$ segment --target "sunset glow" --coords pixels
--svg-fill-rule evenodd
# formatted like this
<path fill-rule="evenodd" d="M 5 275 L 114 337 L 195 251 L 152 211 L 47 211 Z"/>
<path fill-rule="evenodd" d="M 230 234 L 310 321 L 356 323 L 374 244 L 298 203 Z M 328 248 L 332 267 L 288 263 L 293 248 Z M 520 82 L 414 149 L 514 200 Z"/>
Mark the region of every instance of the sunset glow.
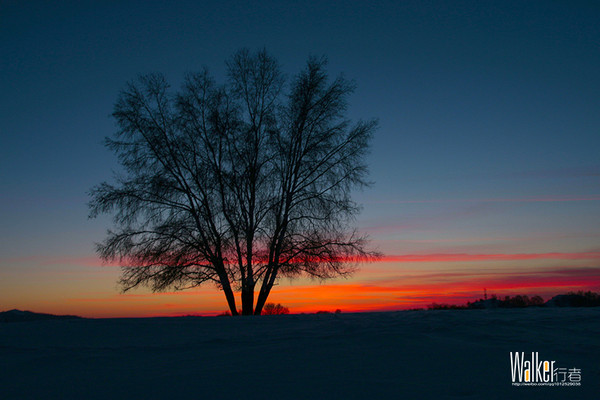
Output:
<path fill-rule="evenodd" d="M 342 113 L 350 122 L 379 120 L 365 159 L 370 184 L 349 194 L 360 211 L 348 226 L 368 238 L 367 250 L 383 254 L 378 260 L 351 259 L 355 273 L 330 280 L 279 277 L 268 300 L 288 307 L 292 313 L 381 311 L 424 308 L 433 303 L 464 304 L 488 296 L 539 295 L 545 299 L 572 291 L 600 291 L 600 94 L 597 6 L 581 2 L 495 2 L 493 6 L 476 2 L 384 2 L 373 5 L 361 2 L 295 4 L 286 2 L 252 3 L 252 14 L 242 3 L 171 3 L 101 2 L 9 2 L 1 5 L 2 31 L 0 144 L 0 311 L 14 309 L 92 317 L 131 317 L 185 315 L 218 315 L 228 309 L 224 294 L 212 283 L 179 291 L 153 293 L 144 286 L 121 293 L 119 261 L 102 262 L 96 248 L 116 226 L 109 213 L 90 219 L 90 188 L 125 172 L 117 156 L 102 145 L 120 126 L 111 115 L 120 94 L 135 77 L 157 71 L 165 75 L 174 96 L 187 74 L 207 66 L 219 85 L 228 81 L 226 60 L 238 49 L 265 50 L 277 60 L 286 79 L 282 95 L 310 56 L 328 58 L 329 81 L 341 75 L 357 84 Z"/>
<path fill-rule="evenodd" d="M 291 282 L 284 277 L 273 290 L 269 301 L 284 304 L 293 313 L 310 313 L 321 311 L 363 312 L 425 308 L 432 303 L 465 304 L 483 298 L 485 289 L 488 296 L 496 295 L 501 298 L 518 294 L 539 295 L 546 300 L 555 295 L 575 291 L 600 291 L 600 268 L 593 266 L 599 255 L 598 251 L 583 253 L 506 254 L 472 255 L 464 254 L 388 256 L 378 262 L 365 264 L 351 277 L 322 283 L 305 279 Z M 60 272 L 40 273 L 44 282 L 53 282 L 57 290 L 51 291 L 41 288 L 36 292 L 5 290 L 5 296 L 13 298 L 15 303 L 42 312 L 55 312 L 95 317 L 125 317 L 191 315 L 216 315 L 225 311 L 226 307 L 220 292 L 210 285 L 195 289 L 164 293 L 151 293 L 144 289 L 123 293 L 102 288 L 116 289 L 115 283 L 119 273 L 119 267 L 100 266 L 98 262 L 89 262 L 84 274 L 75 273 L 75 277 L 93 274 L 94 281 L 78 287 L 63 284 L 59 264 L 53 266 Z M 526 265 L 520 262 L 539 259 L 576 260 L 577 265 L 547 268 Z M 480 269 L 473 271 L 472 263 L 480 263 Z M 463 266 L 456 267 L 456 262 L 465 262 Z M 14 286 L 19 287 L 19 282 L 13 281 Z M 486 268 L 486 262 L 493 265 Z M 499 261 L 503 266 L 497 267 Z"/>

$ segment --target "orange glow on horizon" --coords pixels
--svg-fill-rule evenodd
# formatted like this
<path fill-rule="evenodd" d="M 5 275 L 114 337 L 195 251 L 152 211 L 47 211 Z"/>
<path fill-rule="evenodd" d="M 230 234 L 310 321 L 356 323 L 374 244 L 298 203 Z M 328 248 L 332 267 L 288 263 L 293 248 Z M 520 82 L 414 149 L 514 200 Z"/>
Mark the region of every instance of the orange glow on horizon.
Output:
<path fill-rule="evenodd" d="M 283 304 L 293 313 L 340 310 L 348 312 L 380 311 L 422 308 L 433 303 L 462 304 L 482 298 L 485 287 L 489 296 L 495 294 L 499 297 L 510 295 L 540 295 L 546 300 L 555 295 L 580 290 L 600 291 L 600 269 L 594 260 L 600 259 L 600 252 L 500 254 L 438 254 L 387 256 L 377 262 L 368 264 L 348 280 L 336 279 L 321 285 L 304 278 L 289 283 L 284 277 L 273 289 L 268 301 Z M 55 269 L 39 272 L 36 280 L 22 281 L 16 273 L 5 275 L 7 288 L 4 295 L 11 300 L 4 305 L 5 309 L 17 308 L 56 314 L 73 314 L 88 317 L 136 317 L 194 315 L 216 315 L 225 311 L 227 307 L 223 294 L 210 285 L 191 290 L 154 294 L 145 289 L 119 294 L 115 283 L 119 274 L 119 268 L 97 268 L 90 257 L 87 267 L 74 270 L 69 267 L 59 274 Z M 554 261 L 555 267 L 540 267 L 535 260 L 578 260 L 561 267 Z M 476 268 L 463 264 L 474 261 L 482 263 Z M 237 293 L 236 298 L 239 309 L 241 304 Z M 410 263 L 432 263 L 415 265 Z M 91 273 L 94 279 L 88 280 Z"/>
<path fill-rule="evenodd" d="M 374 311 L 385 311 L 424 308 L 433 303 L 462 304 L 482 298 L 485 287 L 489 296 L 496 295 L 501 298 L 507 295 L 541 295 L 545 301 L 555 295 L 572 291 L 600 289 L 600 268 L 580 268 L 508 273 L 473 273 L 425 274 L 418 276 L 390 278 L 366 282 L 357 281 L 349 282 L 339 281 L 321 285 L 308 283 L 299 285 L 282 284 L 274 288 L 268 301 L 282 304 L 290 309 L 290 313 L 313 313 L 319 311 L 365 312 Z M 148 293 L 131 293 L 95 298 L 70 299 L 66 308 L 74 310 L 69 313 L 93 317 L 141 317 L 199 315 L 207 316 L 220 314 L 227 309 L 222 292 L 208 288 L 156 294 Z M 242 308 L 237 296 L 238 307 Z"/>

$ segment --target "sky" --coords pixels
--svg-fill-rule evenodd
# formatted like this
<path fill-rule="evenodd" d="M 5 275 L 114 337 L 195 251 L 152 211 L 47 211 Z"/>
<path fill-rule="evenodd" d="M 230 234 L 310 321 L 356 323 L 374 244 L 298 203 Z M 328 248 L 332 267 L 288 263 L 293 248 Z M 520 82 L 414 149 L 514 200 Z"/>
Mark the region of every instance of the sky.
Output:
<path fill-rule="evenodd" d="M 310 55 L 327 56 L 330 76 L 344 75 L 358 84 L 347 113 L 352 120 L 378 118 L 380 124 L 368 160 L 372 186 L 353 196 L 364 207 L 355 224 L 385 256 L 378 262 L 364 265 L 351 277 L 325 281 L 281 279 L 268 300 L 288 306 L 293 313 L 322 310 L 377 311 L 424 307 L 432 303 L 462 304 L 489 295 L 539 294 L 546 300 L 557 293 L 600 289 L 600 4 L 592 1 L 373 1 L 369 2 L 323 1 L 188 1 L 53 2 L 8 0 L 0 5 L 0 310 L 19 309 L 94 317 L 216 314 L 227 309 L 223 294 L 210 285 L 188 291 L 154 294 L 144 289 L 121 293 L 117 283 L 119 266 L 103 264 L 95 253 L 95 243 L 102 241 L 112 222 L 109 216 L 88 220 L 88 189 L 112 176 L 119 163 L 102 144 L 117 129 L 110 115 L 120 90 L 140 74 L 163 72 L 176 88 L 185 74 L 207 66 L 219 81 L 225 77 L 225 61 L 240 48 L 265 49 L 278 59 L 288 77 L 298 72 Z"/>

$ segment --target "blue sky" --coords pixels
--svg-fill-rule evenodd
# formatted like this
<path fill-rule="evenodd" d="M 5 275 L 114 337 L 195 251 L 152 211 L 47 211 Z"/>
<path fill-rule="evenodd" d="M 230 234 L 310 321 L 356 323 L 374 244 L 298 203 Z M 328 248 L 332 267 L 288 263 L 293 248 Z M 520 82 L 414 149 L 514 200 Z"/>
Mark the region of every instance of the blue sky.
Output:
<path fill-rule="evenodd" d="M 163 71 L 176 89 L 184 74 L 207 65 L 217 78 L 224 78 L 224 61 L 240 48 L 266 49 L 279 59 L 289 77 L 299 70 L 309 55 L 327 55 L 332 76 L 342 73 L 359 85 L 350 102 L 349 116 L 354 119 L 378 117 L 380 124 L 370 155 L 372 187 L 355 196 L 365 206 L 357 224 L 385 254 L 457 254 L 586 253 L 591 258 L 506 261 L 495 269 L 586 268 L 597 272 L 600 232 L 598 222 L 600 215 L 600 5 L 595 2 L 512 1 L 316 2 L 107 2 L 69 1 L 57 3 L 6 1 L 0 5 L 0 109 L 0 184 L 3 190 L 0 199 L 0 304 L 12 309 L 35 305 L 33 292 L 49 293 L 47 309 L 60 311 L 68 299 L 103 298 L 118 294 L 114 281 L 119 271 L 95 265 L 94 242 L 101 241 L 111 219 L 87 220 L 87 191 L 118 168 L 116 160 L 101 144 L 116 129 L 110 115 L 120 89 L 139 74 Z M 352 282 L 365 282 L 377 268 L 368 265 Z M 425 271 L 444 270 L 458 265 L 426 262 Z M 406 266 L 384 262 L 387 278 Z M 487 266 L 469 261 L 459 267 L 479 271 Z M 597 275 L 591 274 L 587 288 L 600 288 Z"/>

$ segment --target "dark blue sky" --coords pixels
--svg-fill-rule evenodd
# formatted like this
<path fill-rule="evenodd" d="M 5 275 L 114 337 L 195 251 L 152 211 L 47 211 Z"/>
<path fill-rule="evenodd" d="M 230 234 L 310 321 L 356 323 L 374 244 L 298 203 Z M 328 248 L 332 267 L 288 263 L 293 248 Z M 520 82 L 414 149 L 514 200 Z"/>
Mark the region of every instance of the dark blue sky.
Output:
<path fill-rule="evenodd" d="M 278 58 L 290 77 L 299 70 L 309 55 L 327 55 L 332 76 L 341 73 L 357 81 L 358 89 L 351 99 L 350 118 L 379 118 L 380 123 L 370 158 L 373 187 L 356 196 L 365 206 L 358 225 L 370 233 L 379 249 L 390 254 L 477 252 L 598 252 L 600 201 L 600 5 L 596 2 L 521 1 L 227 2 L 120 1 L 116 2 L 67 1 L 63 2 L 3 1 L 0 5 L 0 165 L 2 194 L 0 200 L 0 272 L 10 284 L 23 280 L 23 271 L 33 274 L 58 263 L 38 260 L 94 258 L 93 243 L 101 240 L 109 219 L 87 220 L 87 189 L 110 177 L 117 161 L 100 143 L 115 130 L 110 114 L 120 88 L 140 73 L 164 72 L 176 88 L 185 73 L 207 65 L 218 79 L 224 76 L 224 61 L 241 47 L 265 48 Z M 82 271 L 74 260 L 67 271 Z"/>

